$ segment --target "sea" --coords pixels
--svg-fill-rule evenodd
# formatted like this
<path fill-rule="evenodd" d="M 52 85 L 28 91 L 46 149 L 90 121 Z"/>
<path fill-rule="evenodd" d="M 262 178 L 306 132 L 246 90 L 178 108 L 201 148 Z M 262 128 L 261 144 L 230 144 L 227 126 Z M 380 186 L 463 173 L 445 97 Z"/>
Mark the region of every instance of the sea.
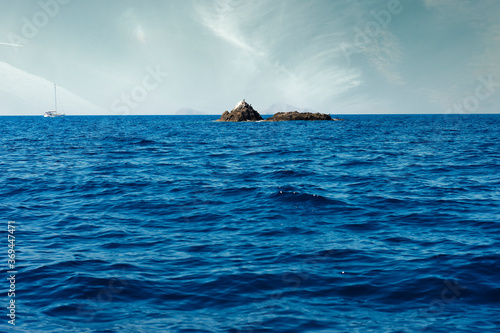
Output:
<path fill-rule="evenodd" d="M 344 121 L 215 123 L 218 116 L 70 116 L 59 118 L 27 117 L 0 117 L 0 215 L 2 268 L 0 326 L 1 332 L 233 332 L 349 332 L 500 332 L 500 115 L 343 115 Z"/>

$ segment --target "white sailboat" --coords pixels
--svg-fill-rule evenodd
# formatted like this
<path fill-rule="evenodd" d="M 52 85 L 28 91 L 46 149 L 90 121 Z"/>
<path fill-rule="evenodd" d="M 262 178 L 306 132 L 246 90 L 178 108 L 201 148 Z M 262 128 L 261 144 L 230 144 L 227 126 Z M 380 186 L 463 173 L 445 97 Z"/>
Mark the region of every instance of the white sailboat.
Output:
<path fill-rule="evenodd" d="M 58 117 L 62 117 L 66 115 L 64 114 L 58 113 L 57 108 L 57 97 L 56 84 L 54 84 L 54 90 L 55 102 L 55 106 L 54 110 L 52 110 L 45 112 L 44 117 L 52 117 L 50 118 Z"/>

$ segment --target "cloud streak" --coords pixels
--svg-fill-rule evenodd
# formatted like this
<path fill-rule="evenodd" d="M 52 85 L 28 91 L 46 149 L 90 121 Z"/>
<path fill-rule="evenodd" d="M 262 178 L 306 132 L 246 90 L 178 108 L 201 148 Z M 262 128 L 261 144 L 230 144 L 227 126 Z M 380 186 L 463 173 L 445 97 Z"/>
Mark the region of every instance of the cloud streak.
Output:
<path fill-rule="evenodd" d="M 17 47 L 23 47 L 23 45 L 11 43 L 0 42 L 0 45 L 12 46 Z"/>

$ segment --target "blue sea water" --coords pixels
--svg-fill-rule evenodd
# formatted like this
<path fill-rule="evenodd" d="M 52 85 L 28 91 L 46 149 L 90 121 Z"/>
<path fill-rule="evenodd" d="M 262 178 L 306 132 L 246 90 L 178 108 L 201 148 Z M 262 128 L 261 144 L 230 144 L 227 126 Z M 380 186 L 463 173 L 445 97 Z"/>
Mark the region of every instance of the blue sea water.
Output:
<path fill-rule="evenodd" d="M 33 332 L 464 332 L 500 332 L 500 115 L 382 115 L 378 116 L 344 116 L 345 122 L 216 123 L 217 116 L 137 116 L 67 117 L 59 120 L 39 117 L 0 117 L 0 204 L 3 252 L 2 315 L 0 331 Z M 16 327 L 7 324 L 7 221 L 16 221 Z"/>

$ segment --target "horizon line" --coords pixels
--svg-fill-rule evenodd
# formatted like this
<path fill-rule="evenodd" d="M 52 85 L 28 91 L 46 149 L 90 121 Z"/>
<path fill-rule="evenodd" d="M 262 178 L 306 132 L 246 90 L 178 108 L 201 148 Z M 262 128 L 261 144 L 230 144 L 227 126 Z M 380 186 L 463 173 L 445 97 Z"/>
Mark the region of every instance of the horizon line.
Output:
<path fill-rule="evenodd" d="M 496 112 L 492 113 L 344 113 L 346 114 L 339 113 L 331 114 L 327 113 L 328 115 L 341 116 L 347 116 L 354 115 L 352 116 L 367 115 L 373 116 L 394 115 L 500 115 L 500 112 Z M 191 114 L 187 115 L 177 114 L 130 114 L 126 115 L 124 114 L 120 115 L 112 114 L 77 114 L 71 115 L 65 114 L 64 118 L 65 117 L 104 117 L 108 116 L 115 117 L 142 116 L 177 116 L 181 117 L 208 116 L 220 116 L 220 114 Z M 9 114 L 1 115 L 0 113 L 0 117 L 39 117 L 43 118 L 43 115 L 17 115 Z M 261 114 L 264 116 L 271 116 L 274 114 Z"/>

